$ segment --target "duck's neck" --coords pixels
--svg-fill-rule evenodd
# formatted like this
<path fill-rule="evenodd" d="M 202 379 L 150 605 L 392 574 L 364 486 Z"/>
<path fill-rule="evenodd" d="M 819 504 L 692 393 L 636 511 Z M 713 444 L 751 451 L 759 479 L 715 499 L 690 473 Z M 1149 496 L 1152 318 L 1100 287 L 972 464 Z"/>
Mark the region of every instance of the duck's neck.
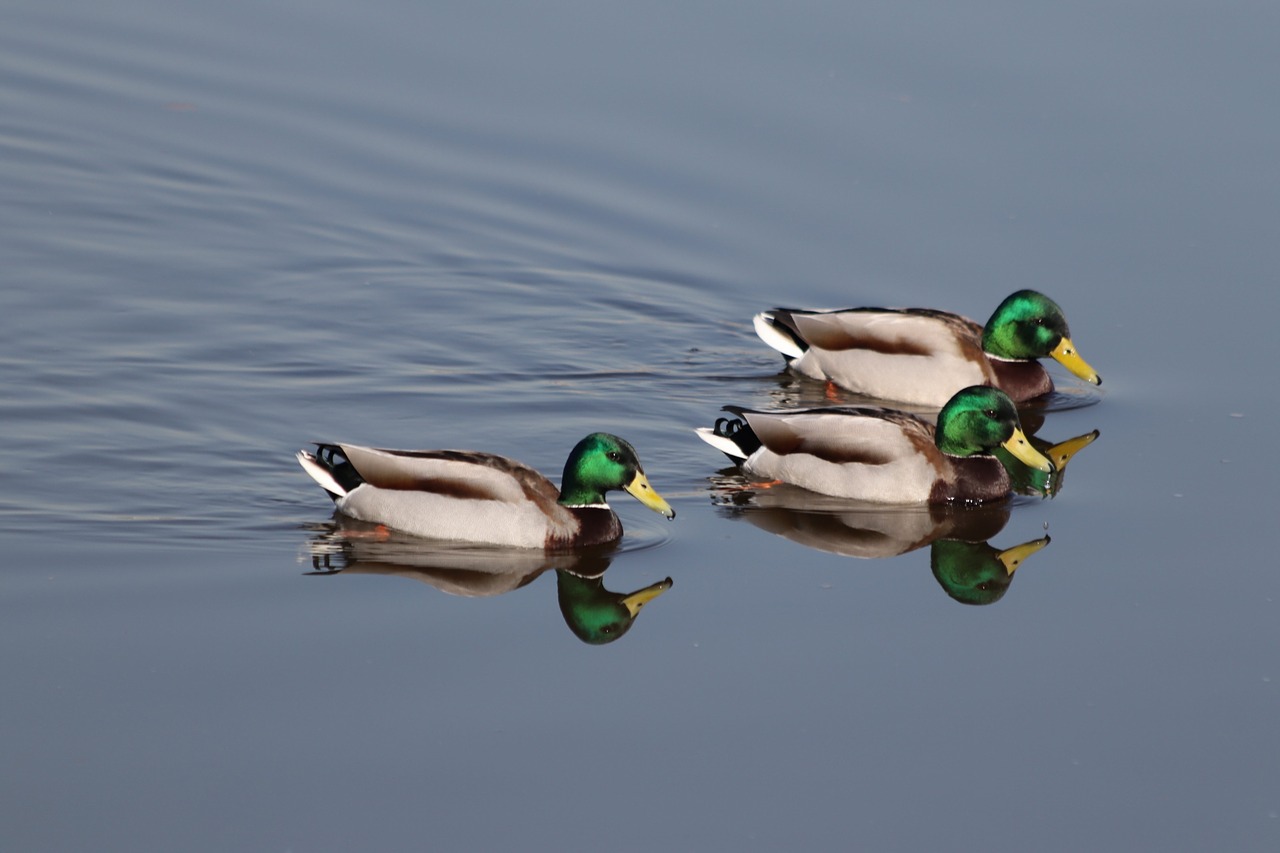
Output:
<path fill-rule="evenodd" d="M 588 507 L 609 508 L 608 503 L 602 491 L 579 483 L 576 478 L 566 475 L 563 482 L 558 500 L 561 505 L 573 507 Z"/>
<path fill-rule="evenodd" d="M 1009 360 L 988 356 L 988 360 L 992 367 L 996 377 L 996 385 L 1007 394 L 1015 403 L 1032 399 L 1052 391 L 1054 386 L 1050 376 L 1041 364 L 1035 360 Z"/>

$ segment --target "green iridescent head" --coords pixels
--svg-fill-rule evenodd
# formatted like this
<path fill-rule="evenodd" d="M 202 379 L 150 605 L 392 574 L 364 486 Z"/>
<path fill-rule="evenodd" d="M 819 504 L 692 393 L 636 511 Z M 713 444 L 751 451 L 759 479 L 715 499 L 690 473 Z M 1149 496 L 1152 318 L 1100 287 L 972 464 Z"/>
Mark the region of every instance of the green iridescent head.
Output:
<path fill-rule="evenodd" d="M 1020 290 L 1007 297 L 997 308 L 984 327 L 982 341 L 983 350 L 990 355 L 1002 359 L 1023 361 L 1052 356 L 1078 377 L 1094 384 L 1100 384 L 1101 380 L 1097 373 L 1080 357 L 1071 340 L 1066 318 L 1059 306 L 1045 295 L 1033 290 Z"/>
<path fill-rule="evenodd" d="M 935 441 L 940 450 L 948 454 L 961 457 L 992 453 L 995 448 L 1004 447 L 1016 458 L 1030 467 L 1046 472 L 1053 470 L 1050 461 L 1034 448 L 1023 432 L 1016 408 L 1008 396 L 1000 390 L 986 386 L 971 386 L 956 393 L 939 412 Z"/>
<path fill-rule="evenodd" d="M 605 492 L 621 489 L 626 490 L 646 506 L 670 519 L 674 517 L 674 510 L 650 485 L 641 467 L 635 450 L 630 443 L 617 436 L 605 433 L 594 433 L 582 439 L 572 450 L 565 464 L 559 502 L 564 505 L 579 506 L 605 504 Z"/>
<path fill-rule="evenodd" d="M 605 588 L 601 577 L 585 578 L 564 570 L 557 570 L 557 587 L 559 606 L 569 628 L 583 642 L 594 645 L 600 645 L 612 642 L 627 632 L 644 605 L 672 587 L 672 579 L 668 578 L 631 593 L 615 593 Z"/>

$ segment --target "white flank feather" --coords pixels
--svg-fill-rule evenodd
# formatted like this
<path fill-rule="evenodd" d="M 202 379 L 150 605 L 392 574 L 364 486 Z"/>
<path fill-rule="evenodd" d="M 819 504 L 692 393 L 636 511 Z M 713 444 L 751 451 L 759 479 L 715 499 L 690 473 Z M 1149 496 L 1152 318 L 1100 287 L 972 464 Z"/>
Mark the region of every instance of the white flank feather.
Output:
<path fill-rule="evenodd" d="M 698 436 L 713 447 L 733 457 L 743 459 L 747 458 L 747 454 L 730 438 L 715 434 L 713 428 L 694 428 Z"/>
<path fill-rule="evenodd" d="M 329 470 L 311 453 L 301 450 L 295 455 L 303 469 L 323 488 L 330 493 L 340 496 L 345 496 L 347 492 L 332 476 Z"/>
<path fill-rule="evenodd" d="M 799 358 L 804 355 L 805 350 L 801 349 L 790 335 L 779 331 L 772 322 L 773 314 L 769 312 L 762 312 L 754 316 L 753 323 L 756 332 L 760 339 L 769 346 L 785 356 L 793 358 Z"/>

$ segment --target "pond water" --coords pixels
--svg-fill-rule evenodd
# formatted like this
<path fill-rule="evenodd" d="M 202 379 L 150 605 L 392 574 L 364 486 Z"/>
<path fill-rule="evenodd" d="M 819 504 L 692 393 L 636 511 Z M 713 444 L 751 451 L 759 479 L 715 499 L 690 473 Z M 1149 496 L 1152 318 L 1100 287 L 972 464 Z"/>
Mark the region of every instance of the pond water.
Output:
<path fill-rule="evenodd" d="M 323 850 L 1276 849 L 1280 844 L 1280 578 L 1269 543 L 1280 513 L 1272 487 L 1280 205 L 1277 8 L 1266 4 L 772 4 L 406 3 L 36 3 L 14 0 L 0 14 L 0 395 L 5 566 L 0 582 L 2 845 L 9 850 Z M 1096 431 L 1051 499 L 1028 496 L 962 519 L 752 494 L 693 433 L 730 404 L 767 409 L 829 402 L 822 385 L 790 376 L 750 328 L 753 313 L 774 306 L 923 305 L 984 317 L 1020 287 L 1042 289 L 1065 307 L 1076 344 L 1105 380 L 1093 395 L 1069 381 L 1038 432 L 1053 443 Z M 556 560 L 344 533 L 292 454 L 316 439 L 412 448 L 469 447 L 509 454 L 557 477 L 569 447 L 593 429 L 625 435 L 678 515 L 670 524 L 623 495 L 614 502 L 628 532 L 616 551 Z M 618 597 L 669 579 L 633 622 L 618 616 Z M 1000 552 L 1043 537 L 1012 576 L 992 570 Z"/>

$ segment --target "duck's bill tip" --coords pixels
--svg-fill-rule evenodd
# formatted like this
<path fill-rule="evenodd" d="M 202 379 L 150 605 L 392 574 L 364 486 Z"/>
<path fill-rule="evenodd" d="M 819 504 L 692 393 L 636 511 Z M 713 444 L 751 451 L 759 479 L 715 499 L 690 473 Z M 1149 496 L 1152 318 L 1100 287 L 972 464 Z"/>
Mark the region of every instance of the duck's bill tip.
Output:
<path fill-rule="evenodd" d="M 675 518 L 675 511 L 664 498 L 653 489 L 643 472 L 637 472 L 632 481 L 625 486 L 625 490 L 645 506 L 671 520 Z"/>

